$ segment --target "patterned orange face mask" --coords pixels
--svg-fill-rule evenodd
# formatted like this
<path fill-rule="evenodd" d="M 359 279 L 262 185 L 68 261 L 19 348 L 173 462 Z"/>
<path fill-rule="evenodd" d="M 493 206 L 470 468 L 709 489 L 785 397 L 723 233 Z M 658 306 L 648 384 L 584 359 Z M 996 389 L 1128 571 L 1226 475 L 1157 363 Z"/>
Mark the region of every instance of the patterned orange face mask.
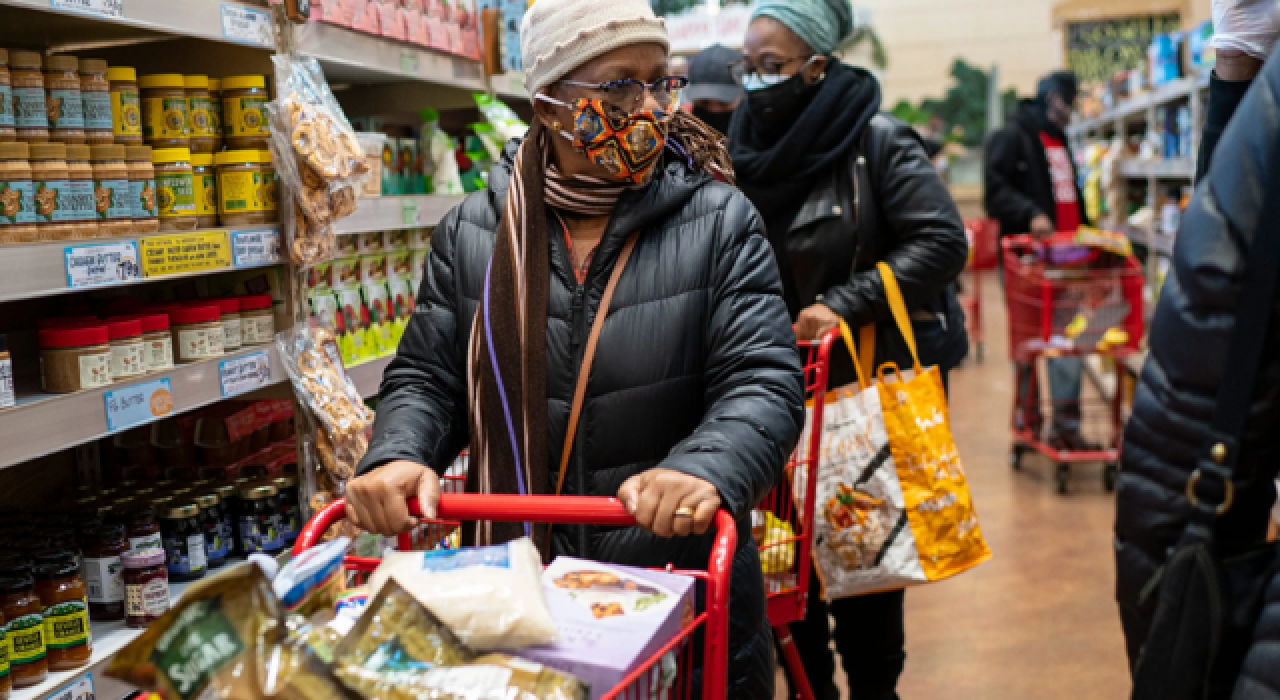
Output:
<path fill-rule="evenodd" d="M 561 135 L 572 141 L 576 149 L 594 163 L 616 178 L 639 184 L 647 182 L 658 163 L 666 143 L 670 113 L 663 110 L 642 110 L 629 114 L 598 99 L 579 98 L 570 105 L 540 94 L 536 97 L 570 108 L 574 115 L 574 135 L 561 131 Z"/>

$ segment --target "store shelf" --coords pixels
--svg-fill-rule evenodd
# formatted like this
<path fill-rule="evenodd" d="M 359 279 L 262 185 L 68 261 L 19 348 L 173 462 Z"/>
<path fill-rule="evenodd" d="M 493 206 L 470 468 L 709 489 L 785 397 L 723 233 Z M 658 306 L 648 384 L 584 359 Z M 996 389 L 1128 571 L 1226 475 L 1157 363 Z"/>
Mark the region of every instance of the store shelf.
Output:
<path fill-rule="evenodd" d="M 490 76 L 490 84 L 494 93 L 502 98 L 521 99 L 526 100 L 530 99 L 526 86 L 524 73 L 520 71 L 515 71 L 506 73 Z"/>
<path fill-rule="evenodd" d="M 1145 117 L 1146 110 L 1154 106 L 1160 106 L 1189 97 L 1197 90 L 1206 89 L 1208 85 L 1208 72 L 1200 75 L 1181 78 L 1130 99 L 1125 100 L 1113 108 L 1094 118 L 1081 120 L 1068 127 L 1068 135 L 1075 137 L 1083 136 L 1104 126 L 1108 126 L 1116 122 L 1137 117 Z"/>
<path fill-rule="evenodd" d="M 201 232 L 167 232 L 150 236 L 122 238 L 75 240 L 19 245 L 7 245 L 0 248 L 0 302 L 61 294 L 81 290 L 69 287 L 66 249 L 85 247 L 129 241 L 136 242 L 155 236 L 168 236 Z M 233 267 L 210 269 L 161 277 L 146 277 L 117 281 L 107 286 L 129 286 L 164 279 L 175 279 L 237 269 L 251 269 L 281 264 L 277 254 L 266 262 L 245 264 Z M 280 228 L 274 225 L 214 229 L 234 233 L 269 231 L 278 237 Z"/>
<path fill-rule="evenodd" d="M 15 407 L 0 411 L 0 434 L 10 438 L 0 440 L 0 469 L 95 440 L 109 434 L 106 414 L 105 393 L 164 378 L 169 378 L 173 404 L 172 415 L 178 415 L 224 399 L 219 373 L 219 363 L 235 358 L 266 351 L 270 358 L 269 385 L 287 381 L 285 370 L 274 345 L 257 345 L 217 358 L 176 366 L 172 370 L 150 374 L 139 379 L 114 383 L 106 387 L 59 395 L 43 394 L 20 396 Z"/>
<path fill-rule="evenodd" d="M 426 227 L 435 227 L 446 213 L 465 199 L 465 195 L 406 195 L 402 196 L 368 197 L 360 199 L 356 211 L 350 216 L 341 220 L 334 226 L 337 234 L 352 234 L 376 231 L 397 230 Z"/>
<path fill-rule="evenodd" d="M 50 37 L 56 37 L 58 46 L 69 47 L 86 44 L 102 46 L 173 36 L 220 41 L 272 50 L 275 44 L 270 29 L 270 11 L 259 5 L 219 0 L 184 0 L 178 3 L 167 0 L 0 0 L 0 7 L 25 9 L 30 12 L 6 13 L 6 21 L 0 24 L 0 40 L 9 46 L 30 45 L 33 40 L 46 46 Z M 247 23 L 237 21 L 249 17 L 259 21 Z"/>
<path fill-rule="evenodd" d="M 384 372 L 394 355 L 375 359 L 347 368 L 347 372 L 362 397 L 367 398 L 375 396 L 378 392 Z"/>
<path fill-rule="evenodd" d="M 1191 180 L 1194 176 L 1195 164 L 1190 158 L 1184 159 L 1126 160 L 1119 162 L 1119 171 L 1122 176 L 1129 178 L 1149 178 Z"/>
<path fill-rule="evenodd" d="M 447 53 L 421 48 L 391 39 L 372 35 L 321 22 L 310 22 L 297 29 L 297 52 L 313 56 L 321 63 L 330 84 L 372 84 L 420 81 L 467 91 L 485 91 L 488 87 L 480 62 Z"/>

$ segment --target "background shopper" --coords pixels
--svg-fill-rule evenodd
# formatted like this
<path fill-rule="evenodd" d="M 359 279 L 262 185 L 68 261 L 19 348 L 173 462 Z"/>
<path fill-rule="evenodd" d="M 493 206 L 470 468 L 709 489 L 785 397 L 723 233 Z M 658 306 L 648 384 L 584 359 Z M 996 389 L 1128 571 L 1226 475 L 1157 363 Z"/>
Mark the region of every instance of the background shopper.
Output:
<path fill-rule="evenodd" d="M 743 58 L 741 52 L 721 45 L 713 45 L 695 54 L 690 60 L 688 73 L 690 82 L 684 98 L 693 104 L 692 114 L 722 134 L 727 133 L 732 113 L 740 104 L 743 92 L 741 85 L 734 79 L 731 67 Z"/>
<path fill-rule="evenodd" d="M 892 361 L 908 367 L 911 359 L 893 322 L 875 263 L 885 260 L 895 271 L 911 314 L 923 364 L 939 366 L 944 374 L 963 359 L 968 346 L 963 314 L 955 299 L 953 282 L 966 262 L 967 246 L 959 213 L 912 128 L 879 112 L 881 90 L 869 72 L 840 63 L 830 55 L 853 28 L 851 6 L 843 0 L 760 0 L 753 8 L 738 75 L 746 91 L 746 102 L 735 114 L 729 130 L 730 147 L 740 186 L 760 211 L 781 270 L 785 298 L 800 338 L 818 338 L 842 318 L 855 328 L 874 323 L 877 328 L 877 362 Z M 837 698 L 828 614 L 835 619 L 834 639 L 846 671 L 851 698 L 896 698 L 896 682 L 904 666 L 903 590 L 826 602 L 815 591 L 809 596 L 806 620 L 792 626 L 792 636 L 804 660 L 807 676 L 819 698 Z M 849 356 L 841 349 L 833 360 L 832 385 L 837 386 L 856 381 Z"/>

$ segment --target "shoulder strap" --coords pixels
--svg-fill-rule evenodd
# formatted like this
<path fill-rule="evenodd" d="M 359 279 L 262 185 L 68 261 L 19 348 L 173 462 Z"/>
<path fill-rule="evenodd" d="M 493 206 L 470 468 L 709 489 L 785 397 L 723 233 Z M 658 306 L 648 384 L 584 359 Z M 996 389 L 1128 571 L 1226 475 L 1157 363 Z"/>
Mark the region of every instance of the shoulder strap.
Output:
<path fill-rule="evenodd" d="M 616 261 L 598 307 L 586 345 L 574 392 L 561 456 L 557 481 L 556 496 L 561 494 L 585 395 L 585 391 L 598 341 L 616 286 L 638 239 L 638 231 L 628 237 Z"/>

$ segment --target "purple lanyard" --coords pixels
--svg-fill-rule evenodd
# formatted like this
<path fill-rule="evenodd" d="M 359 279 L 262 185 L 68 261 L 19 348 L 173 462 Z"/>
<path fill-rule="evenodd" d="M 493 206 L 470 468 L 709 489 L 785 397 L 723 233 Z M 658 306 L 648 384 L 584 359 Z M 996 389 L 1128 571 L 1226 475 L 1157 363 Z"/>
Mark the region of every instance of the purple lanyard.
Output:
<path fill-rule="evenodd" d="M 498 392 L 502 405 L 516 468 L 519 494 L 527 495 L 518 445 L 511 413 L 507 400 L 505 388 L 496 357 L 490 324 L 489 309 L 490 276 L 492 267 L 492 255 L 486 270 L 483 304 L 484 314 L 484 325 L 488 351 L 496 381 Z M 524 522 L 524 528 L 526 536 L 531 536 L 530 523 Z"/>

